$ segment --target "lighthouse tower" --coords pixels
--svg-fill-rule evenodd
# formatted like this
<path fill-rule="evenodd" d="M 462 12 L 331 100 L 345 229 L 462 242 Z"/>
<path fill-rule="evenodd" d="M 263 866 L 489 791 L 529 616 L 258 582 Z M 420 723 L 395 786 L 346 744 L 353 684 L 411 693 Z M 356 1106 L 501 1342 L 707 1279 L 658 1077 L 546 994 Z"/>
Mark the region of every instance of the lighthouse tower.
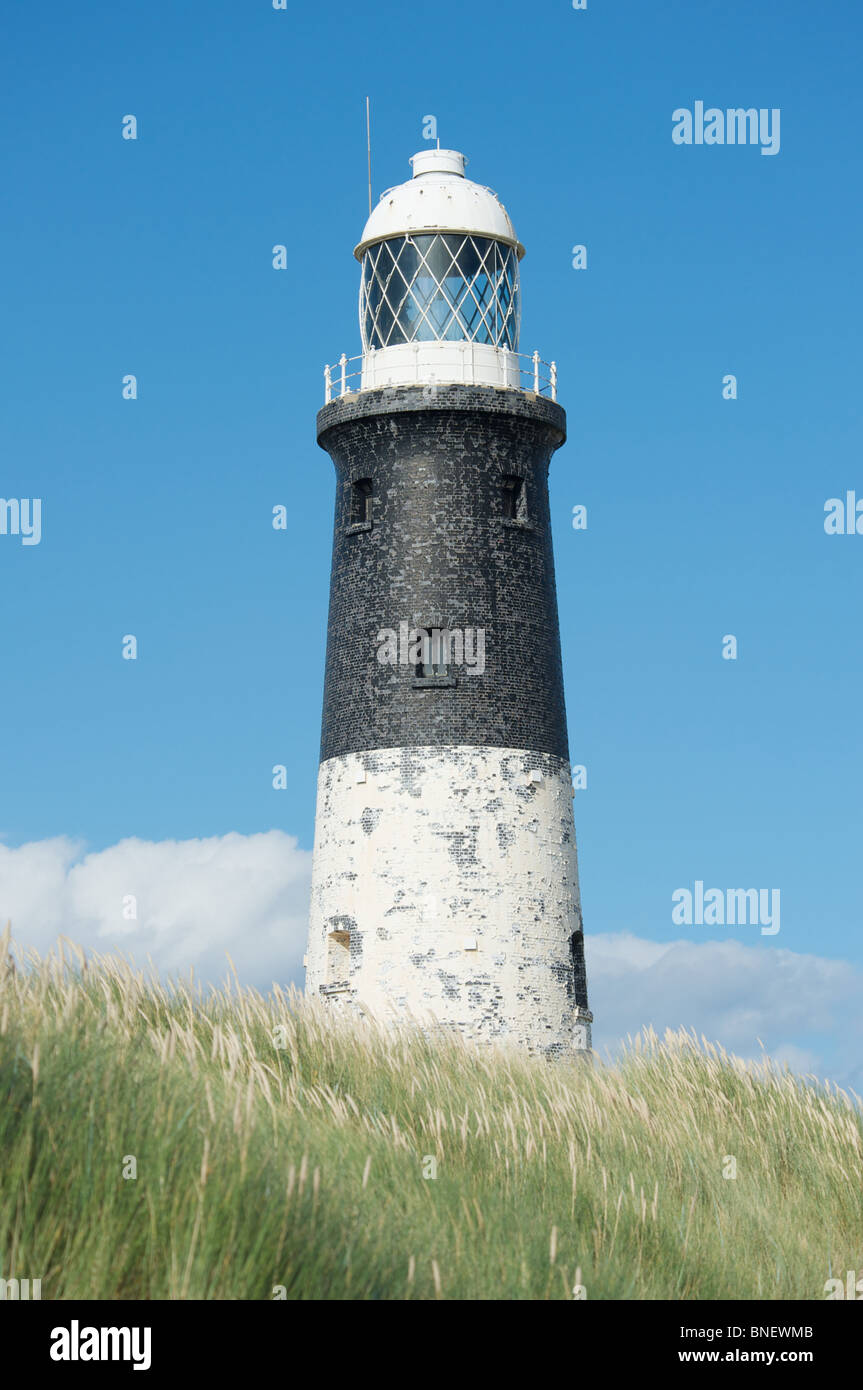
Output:
<path fill-rule="evenodd" d="M 554 366 L 519 354 L 519 261 L 525 252 L 497 195 L 465 177 L 465 157 L 456 151 L 431 149 L 412 156 L 412 179 L 383 193 L 358 243 L 362 356 L 325 368 L 326 402 L 318 416 L 318 442 L 336 465 L 336 502 L 306 990 L 340 1008 L 452 1027 L 478 1042 L 497 1040 L 556 1057 L 591 1047 L 547 481 L 550 457 L 566 438 Z"/>

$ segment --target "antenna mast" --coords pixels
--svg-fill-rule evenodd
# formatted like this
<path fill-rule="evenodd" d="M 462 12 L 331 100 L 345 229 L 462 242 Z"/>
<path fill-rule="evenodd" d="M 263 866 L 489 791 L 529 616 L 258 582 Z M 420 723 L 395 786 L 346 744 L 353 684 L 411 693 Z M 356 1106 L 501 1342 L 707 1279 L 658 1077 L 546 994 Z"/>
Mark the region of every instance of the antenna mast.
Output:
<path fill-rule="evenodd" d="M 368 189 L 369 213 L 371 216 L 372 208 L 371 169 L 370 136 L 370 109 L 369 98 L 367 95 L 366 102 L 367 149 L 368 171 Z"/>

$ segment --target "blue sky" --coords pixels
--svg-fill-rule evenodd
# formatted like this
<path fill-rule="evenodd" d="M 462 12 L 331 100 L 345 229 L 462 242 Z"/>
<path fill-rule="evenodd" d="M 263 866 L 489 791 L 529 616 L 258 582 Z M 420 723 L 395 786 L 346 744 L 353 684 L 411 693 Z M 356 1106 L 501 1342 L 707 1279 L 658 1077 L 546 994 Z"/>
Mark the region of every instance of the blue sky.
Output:
<path fill-rule="evenodd" d="M 5 274 L 1 496 L 42 498 L 42 543 L 0 535 L 3 746 L 0 827 L 8 849 L 64 837 L 94 854 L 130 837 L 153 843 L 285 832 L 301 856 L 312 844 L 333 505 L 333 467 L 314 441 L 324 362 L 358 351 L 356 243 L 367 211 L 364 99 L 371 95 L 374 194 L 408 177 L 426 114 L 436 116 L 441 143 L 469 155 L 468 175 L 498 191 L 524 243 L 522 350 L 557 359 L 570 440 L 552 463 L 551 494 L 572 761 L 587 765 L 589 786 L 576 799 L 586 931 L 663 944 L 682 939 L 671 919 L 671 892 L 693 884 L 781 889 L 782 933 L 686 928 L 691 942 L 738 940 L 754 953 L 792 952 L 861 967 L 861 537 L 824 534 L 824 501 L 863 488 L 860 439 L 860 7 L 855 2 L 590 0 L 584 13 L 567 4 L 409 7 L 395 3 L 272 8 L 271 0 L 208 3 L 20 7 L 8 22 L 0 94 L 8 207 L 0 237 Z M 781 150 L 674 145 L 671 112 L 695 104 L 781 109 Z M 781 1042 L 820 1059 L 837 1055 L 829 1024 L 789 1019 Z M 626 1012 L 634 1032 L 653 1012 L 637 990 Z M 273 505 L 288 503 L 294 520 L 286 533 L 270 527 Z M 273 244 L 288 245 L 290 269 L 272 270 Z M 138 661 L 121 660 L 123 634 L 138 636 Z M 139 400 L 121 399 L 124 374 L 138 376 Z M 738 661 L 721 659 L 724 634 L 739 638 Z M 588 270 L 571 268 L 572 245 L 588 246 Z M 572 531 L 574 504 L 588 506 L 588 530 Z M 271 788 L 275 763 L 290 769 L 286 790 Z M 738 377 L 738 400 L 722 400 L 725 374 Z M 138 119 L 138 140 L 120 138 L 127 113 Z"/>

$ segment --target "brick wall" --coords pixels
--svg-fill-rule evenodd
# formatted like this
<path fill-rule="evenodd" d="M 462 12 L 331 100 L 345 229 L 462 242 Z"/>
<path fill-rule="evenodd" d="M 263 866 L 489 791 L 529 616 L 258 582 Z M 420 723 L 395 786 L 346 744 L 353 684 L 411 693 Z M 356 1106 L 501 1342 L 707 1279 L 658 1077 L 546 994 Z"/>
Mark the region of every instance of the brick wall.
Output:
<path fill-rule="evenodd" d="M 334 539 L 321 752 L 321 760 L 365 749 L 462 744 L 530 749 L 568 758 L 547 481 L 549 459 L 565 438 L 565 414 L 557 404 L 527 392 L 455 385 L 399 387 L 348 395 L 324 407 L 318 415 L 318 443 L 331 454 L 336 470 Z M 485 671 L 481 674 L 455 669 L 451 681 L 418 688 L 413 667 L 383 665 L 377 660 L 378 633 L 403 623 L 485 631 Z M 505 515 L 504 477 L 523 477 L 526 488 L 526 518 L 514 521 Z M 356 525 L 352 484 L 370 477 L 374 484 L 370 523 Z"/>

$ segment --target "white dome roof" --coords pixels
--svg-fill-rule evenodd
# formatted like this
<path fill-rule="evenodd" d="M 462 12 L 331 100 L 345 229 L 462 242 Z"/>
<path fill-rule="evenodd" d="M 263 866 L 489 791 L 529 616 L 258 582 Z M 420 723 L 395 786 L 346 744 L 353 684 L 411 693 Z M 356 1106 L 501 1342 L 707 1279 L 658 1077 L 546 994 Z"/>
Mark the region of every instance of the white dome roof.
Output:
<path fill-rule="evenodd" d="M 425 149 L 412 157 L 413 177 L 408 181 L 385 191 L 367 221 L 361 239 L 353 253 L 359 261 L 368 245 L 411 232 L 424 233 L 435 231 L 472 233 L 501 241 L 516 248 L 519 259 L 524 255 L 524 247 L 518 242 L 513 225 L 503 205 L 492 190 L 466 179 L 464 175 L 465 155 L 451 150 Z"/>

